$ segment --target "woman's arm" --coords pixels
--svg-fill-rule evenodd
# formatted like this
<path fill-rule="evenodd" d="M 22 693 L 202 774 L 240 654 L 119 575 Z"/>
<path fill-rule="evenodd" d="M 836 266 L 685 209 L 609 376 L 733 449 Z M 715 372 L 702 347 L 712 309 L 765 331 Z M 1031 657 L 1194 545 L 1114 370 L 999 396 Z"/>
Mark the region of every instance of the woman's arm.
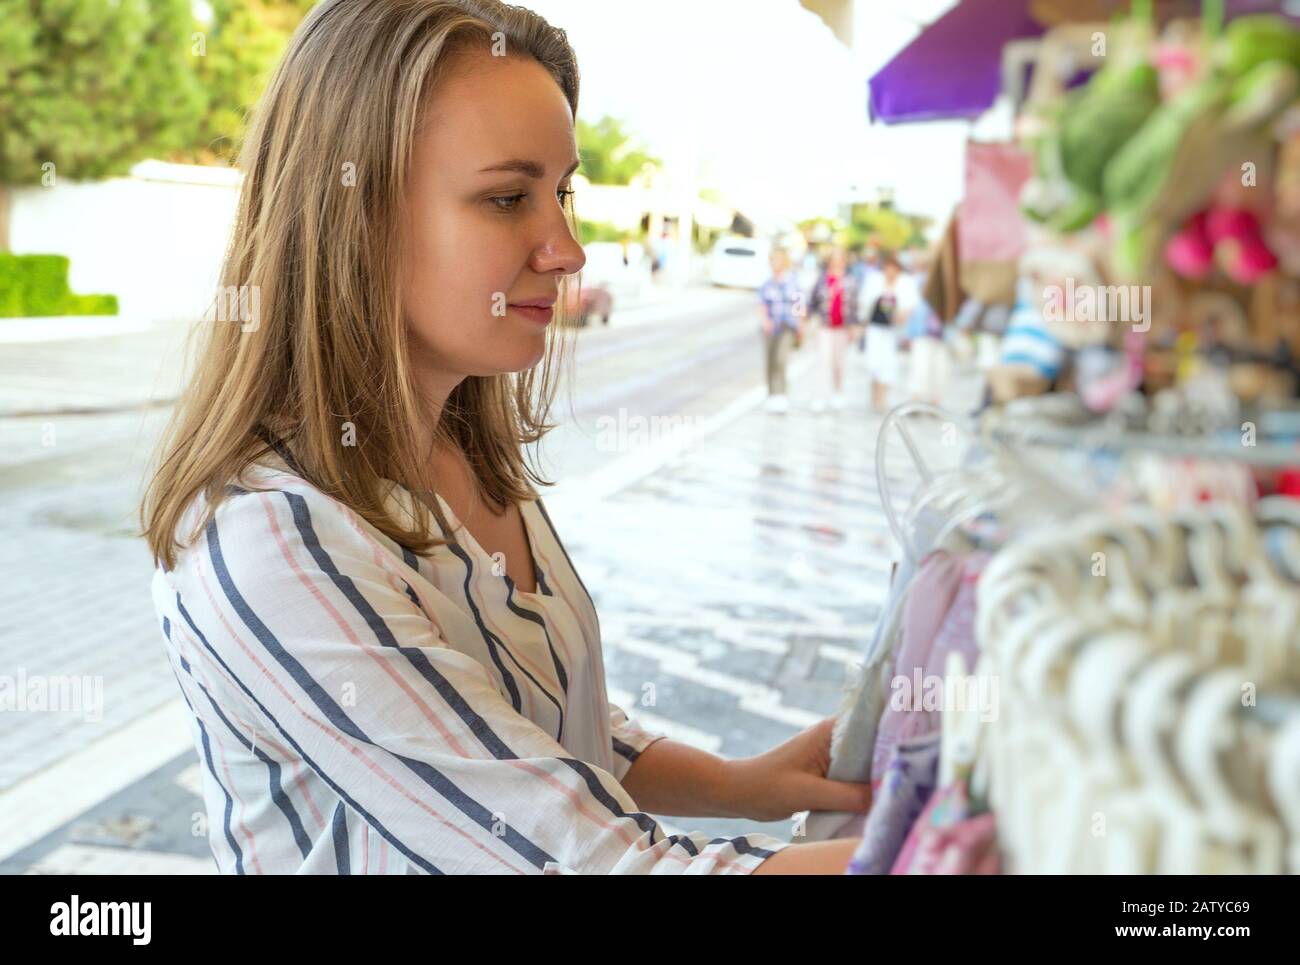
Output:
<path fill-rule="evenodd" d="M 794 807 L 767 782 L 782 780 L 772 772 L 780 770 L 768 758 L 787 748 L 798 747 L 801 736 L 818 733 L 825 725 L 817 725 L 766 755 L 731 762 L 693 747 L 662 738 L 642 751 L 623 778 L 623 786 L 640 807 L 657 814 L 763 819 L 767 820 L 791 817 L 802 808 Z M 842 874 L 861 840 L 855 837 L 828 841 L 794 843 L 761 862 L 753 874 Z M 841 810 L 865 810 L 870 804 L 870 786 L 822 780 L 822 784 L 839 798 L 833 805 L 817 805 L 818 809 Z M 819 795 L 806 789 L 802 792 L 812 801 Z"/>
<path fill-rule="evenodd" d="M 856 837 L 798 844 L 783 849 L 761 863 L 751 874 L 843 874 L 862 839 Z"/>
<path fill-rule="evenodd" d="M 729 773 L 728 765 L 733 763 L 699 749 L 668 739 L 660 739 L 642 751 L 620 782 L 641 809 L 666 816 L 723 817 L 747 817 L 737 794 L 737 781 Z"/>
<path fill-rule="evenodd" d="M 762 755 L 730 761 L 670 739 L 660 739 L 641 752 L 622 779 L 623 786 L 642 809 L 667 816 L 736 817 L 763 821 L 784 820 L 803 810 L 826 810 L 865 813 L 871 805 L 871 785 L 826 779 L 833 719 L 829 717 Z"/>

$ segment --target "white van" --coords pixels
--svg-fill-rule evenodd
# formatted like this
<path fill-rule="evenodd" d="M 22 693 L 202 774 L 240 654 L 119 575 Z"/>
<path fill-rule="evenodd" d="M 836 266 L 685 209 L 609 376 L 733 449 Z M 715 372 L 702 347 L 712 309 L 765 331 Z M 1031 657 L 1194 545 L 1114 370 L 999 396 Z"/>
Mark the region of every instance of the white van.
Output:
<path fill-rule="evenodd" d="M 716 242 L 710 255 L 709 270 L 709 280 L 714 285 L 755 289 L 759 288 L 770 275 L 771 244 L 765 240 L 738 236 L 724 236 Z"/>

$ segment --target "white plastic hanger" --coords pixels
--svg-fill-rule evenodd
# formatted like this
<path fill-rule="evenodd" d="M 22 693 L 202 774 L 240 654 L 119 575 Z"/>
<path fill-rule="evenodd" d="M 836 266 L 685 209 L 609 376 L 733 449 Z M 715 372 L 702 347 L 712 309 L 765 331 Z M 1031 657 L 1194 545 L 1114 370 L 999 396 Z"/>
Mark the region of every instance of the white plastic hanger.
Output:
<path fill-rule="evenodd" d="M 1053 584 L 1049 571 L 1029 568 L 1009 573 L 1004 567 L 1000 573 L 992 571 L 992 563 L 982 574 L 977 587 L 976 631 L 978 640 L 988 642 L 987 646 L 996 647 L 1005 635 L 1007 625 L 1022 607 L 1039 609 L 1050 604 L 1061 605 L 1062 594 L 1070 592 Z"/>
<path fill-rule="evenodd" d="M 1180 522 L 1184 521 L 1189 525 L 1188 552 L 1198 587 L 1208 599 L 1229 607 L 1236 601 L 1237 589 L 1234 581 L 1225 564 L 1226 549 L 1224 536 L 1218 525 L 1204 513 L 1190 512 L 1180 515 Z"/>
<path fill-rule="evenodd" d="M 1132 783 L 1132 775 L 1126 763 L 1121 735 L 1116 727 L 1121 711 L 1125 685 L 1154 656 L 1147 640 L 1134 630 L 1118 630 L 1101 635 L 1078 655 L 1070 671 L 1067 692 L 1070 719 L 1080 736 L 1085 761 L 1071 818 L 1063 824 L 1063 833 L 1075 839 L 1075 847 L 1067 871 L 1077 873 L 1102 873 L 1106 871 L 1109 857 L 1105 834 L 1094 834 L 1094 819 L 1109 820 L 1110 802 Z"/>
<path fill-rule="evenodd" d="M 1174 741 L 1180 768 L 1191 785 L 1204 822 L 1210 857 L 1202 861 L 1205 872 L 1230 871 L 1257 874 L 1281 874 L 1283 841 L 1281 830 L 1270 815 L 1240 800 L 1232 785 L 1226 780 L 1219 762 L 1220 756 L 1233 750 L 1239 731 L 1243 672 L 1239 669 L 1218 669 L 1205 674 L 1190 691 L 1182 725 Z"/>
<path fill-rule="evenodd" d="M 1151 506 L 1139 504 L 1129 508 L 1126 514 L 1127 520 L 1145 536 L 1149 547 L 1147 556 L 1148 568 L 1144 574 L 1147 584 L 1153 591 L 1158 592 L 1180 584 L 1187 569 L 1186 550 L 1183 532 L 1166 514 Z"/>
<path fill-rule="evenodd" d="M 1289 846 L 1287 852 L 1287 870 L 1292 874 L 1300 874 L 1300 715 L 1286 723 L 1274 736 L 1268 771 L 1269 791 L 1289 834 Z"/>
<path fill-rule="evenodd" d="M 1179 650 L 1163 654 L 1135 676 L 1127 690 L 1121 724 L 1124 741 L 1141 781 L 1126 814 L 1139 816 L 1130 822 L 1130 841 L 1122 837 L 1111 848 L 1108 869 L 1128 868 L 1136 851 L 1144 865 L 1140 873 L 1168 872 L 1174 863 L 1169 844 L 1193 838 L 1197 826 L 1191 794 L 1176 765 L 1169 749 L 1182 712 L 1181 694 L 1190 688 L 1198 673 L 1198 661 L 1189 653 Z M 1154 821 L 1142 820 L 1149 815 Z"/>

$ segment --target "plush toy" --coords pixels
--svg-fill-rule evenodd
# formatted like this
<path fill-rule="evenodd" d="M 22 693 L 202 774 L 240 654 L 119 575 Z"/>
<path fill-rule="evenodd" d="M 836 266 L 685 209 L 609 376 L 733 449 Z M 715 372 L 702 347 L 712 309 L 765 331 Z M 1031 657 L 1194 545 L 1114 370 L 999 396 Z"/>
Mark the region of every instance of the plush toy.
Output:
<path fill-rule="evenodd" d="M 1029 217 L 1065 234 L 1085 229 L 1102 209 L 1103 175 L 1108 162 L 1159 105 L 1158 74 L 1153 65 L 1141 60 L 1126 66 L 1106 67 L 1096 73 L 1086 87 L 1069 94 L 1035 144 L 1035 175 L 1022 190 L 1021 207 Z"/>
<path fill-rule="evenodd" d="M 1222 263 L 1227 274 L 1236 282 L 1243 285 L 1252 285 L 1277 266 L 1278 260 L 1264 239 L 1258 219 L 1251 211 L 1241 208 L 1220 207 L 1209 210 L 1206 225 L 1208 238 L 1215 247 L 1216 257 Z"/>
<path fill-rule="evenodd" d="M 1243 157 L 1263 156 L 1272 144 L 1271 124 L 1300 96 L 1300 74 L 1290 62 L 1271 60 L 1254 67 L 1242 79 L 1219 74 L 1193 85 L 1156 110 L 1145 125 L 1117 153 L 1105 170 L 1105 201 L 1114 221 L 1114 266 L 1122 277 L 1137 278 L 1147 274 L 1166 242 L 1167 225 L 1183 223 L 1203 202 L 1223 175 Z M 1240 259 L 1233 257 L 1234 269 L 1246 275 L 1259 271 L 1264 259 L 1260 246 L 1251 244 Z M 1179 243 L 1174 256 L 1191 266 L 1203 262 L 1205 253 L 1192 235 Z"/>
<path fill-rule="evenodd" d="M 1164 253 L 1165 261 L 1176 273 L 1185 278 L 1200 279 L 1208 275 L 1214 265 L 1214 247 L 1209 238 L 1206 226 L 1209 211 L 1203 210 L 1194 214 L 1178 232 L 1168 240 Z"/>
<path fill-rule="evenodd" d="M 1217 261 L 1229 277 L 1238 284 L 1252 285 L 1277 266 L 1278 260 L 1264 239 L 1258 219 L 1248 209 L 1224 206 L 1216 206 L 1195 213 L 1167 243 L 1164 252 L 1166 263 L 1181 276 L 1199 280 L 1209 274 Z"/>

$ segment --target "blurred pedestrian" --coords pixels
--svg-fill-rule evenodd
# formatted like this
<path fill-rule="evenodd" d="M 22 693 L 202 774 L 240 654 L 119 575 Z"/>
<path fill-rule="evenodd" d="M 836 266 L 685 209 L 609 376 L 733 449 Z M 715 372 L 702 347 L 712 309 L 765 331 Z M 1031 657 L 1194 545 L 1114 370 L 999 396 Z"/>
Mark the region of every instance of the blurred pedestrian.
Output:
<path fill-rule="evenodd" d="M 943 390 L 950 378 L 951 356 L 946 339 L 947 327 L 942 319 L 921 296 L 907 321 L 908 337 L 911 345 L 908 382 L 910 398 L 940 406 Z M 923 259 L 918 265 L 918 271 L 912 276 L 919 292 L 925 290 L 925 274 L 929 267 Z"/>
<path fill-rule="evenodd" d="M 803 294 L 791 266 L 790 258 L 783 249 L 774 249 L 770 259 L 772 275 L 758 290 L 761 305 L 761 330 L 763 336 L 766 380 L 768 392 L 767 408 L 769 412 L 784 413 L 789 410 L 786 376 L 789 355 L 796 338 L 801 335 L 803 323 Z"/>
<path fill-rule="evenodd" d="M 671 271 L 671 264 L 673 257 L 672 249 L 674 240 L 669 228 L 665 226 L 662 230 L 661 234 L 655 245 L 655 259 L 654 276 L 658 279 L 666 279 L 671 282 L 672 278 Z"/>
<path fill-rule="evenodd" d="M 856 320 L 861 320 L 863 309 L 860 303 L 868 290 L 878 283 L 878 279 L 881 273 L 879 248 L 873 243 L 868 243 L 856 265 L 856 276 L 858 297 L 852 317 Z M 866 325 L 857 325 L 857 345 L 859 352 L 865 351 L 865 341 Z"/>
<path fill-rule="evenodd" d="M 843 389 L 845 361 L 856 321 L 847 309 L 856 303 L 856 283 L 847 270 L 847 259 L 843 249 L 837 247 L 830 253 L 823 271 L 809 299 L 808 315 L 817 318 L 816 331 L 818 380 L 812 407 L 815 412 L 825 411 L 827 400 L 833 409 L 842 409 L 844 405 Z"/>
<path fill-rule="evenodd" d="M 861 246 L 857 246 L 849 250 L 846 271 L 852 283 L 846 292 L 847 299 L 845 303 L 845 317 L 850 327 L 851 341 L 858 327 L 858 298 L 863 289 L 863 283 L 867 274 L 867 266 L 864 252 Z"/>
<path fill-rule="evenodd" d="M 866 369 L 871 382 L 872 407 L 877 413 L 886 410 L 890 389 L 898 382 L 899 354 L 898 343 L 899 329 L 904 326 L 919 300 L 919 292 L 913 279 L 903 273 L 901 264 L 891 252 L 882 256 L 880 274 L 870 279 L 858 302 L 860 320 L 866 322 Z"/>

